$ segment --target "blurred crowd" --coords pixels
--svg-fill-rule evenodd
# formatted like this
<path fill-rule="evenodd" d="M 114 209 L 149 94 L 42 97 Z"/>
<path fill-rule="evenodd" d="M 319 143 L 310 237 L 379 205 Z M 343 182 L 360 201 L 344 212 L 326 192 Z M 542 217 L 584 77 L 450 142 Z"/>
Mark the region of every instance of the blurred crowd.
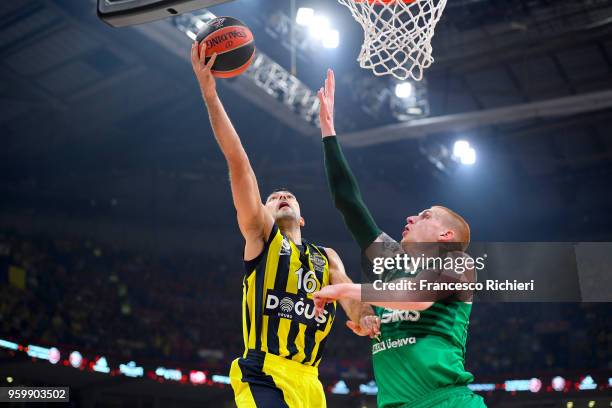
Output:
<path fill-rule="evenodd" d="M 212 369 L 226 371 L 230 361 L 242 352 L 241 317 L 241 293 L 242 265 L 240 255 L 203 253 L 187 256 L 161 257 L 117 249 L 87 241 L 34 238 L 6 232 L 0 234 L 0 337 L 43 345 L 62 345 L 125 358 L 181 363 L 187 366 L 204 363 Z M 476 376 L 524 373 L 528 375 L 536 371 L 595 369 L 612 369 L 612 336 L 607 319 L 611 308 L 606 304 L 504 304 L 483 303 L 474 305 L 469 332 L 466 365 Z M 344 325 L 344 316 L 340 314 L 327 344 L 321 375 L 371 379 L 368 340 L 353 335 Z"/>

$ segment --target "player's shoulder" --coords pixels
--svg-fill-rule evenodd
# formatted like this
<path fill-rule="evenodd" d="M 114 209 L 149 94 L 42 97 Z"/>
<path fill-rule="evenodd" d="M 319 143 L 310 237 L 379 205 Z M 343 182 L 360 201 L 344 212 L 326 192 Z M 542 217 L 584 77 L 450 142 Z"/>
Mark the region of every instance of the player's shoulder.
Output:
<path fill-rule="evenodd" d="M 473 257 L 464 251 L 460 250 L 452 250 L 445 253 L 444 272 L 447 276 L 451 275 L 461 281 L 468 282 L 473 282 L 476 280 L 475 267 L 475 261 Z"/>
<path fill-rule="evenodd" d="M 306 244 L 311 247 L 310 252 L 310 256 L 313 262 L 324 262 L 326 259 L 328 263 L 331 262 L 330 257 L 338 254 L 331 248 L 321 243 L 309 241 L 303 239 L 303 244 Z"/>
<path fill-rule="evenodd" d="M 331 266 L 342 264 L 342 259 L 339 253 L 334 249 L 330 247 L 324 247 L 322 246 L 318 248 L 321 249 L 327 258 L 330 265 Z"/>

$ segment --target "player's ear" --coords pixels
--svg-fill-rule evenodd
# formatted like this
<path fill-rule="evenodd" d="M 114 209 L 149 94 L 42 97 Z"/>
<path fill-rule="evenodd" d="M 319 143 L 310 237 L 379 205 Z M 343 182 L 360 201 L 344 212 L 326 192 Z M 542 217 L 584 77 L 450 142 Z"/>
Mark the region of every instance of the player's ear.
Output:
<path fill-rule="evenodd" d="M 300 227 L 304 227 L 305 225 L 305 221 L 303 217 L 300 217 L 300 219 L 299 223 Z"/>
<path fill-rule="evenodd" d="M 450 230 L 445 230 L 439 237 L 439 241 L 444 242 L 450 242 L 454 239 L 455 233 L 454 235 L 454 231 Z"/>

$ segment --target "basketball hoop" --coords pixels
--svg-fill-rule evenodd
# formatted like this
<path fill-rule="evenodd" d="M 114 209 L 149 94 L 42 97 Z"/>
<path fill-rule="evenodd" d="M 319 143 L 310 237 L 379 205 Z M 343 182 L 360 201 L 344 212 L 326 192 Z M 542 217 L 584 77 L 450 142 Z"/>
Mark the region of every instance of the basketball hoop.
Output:
<path fill-rule="evenodd" d="M 433 62 L 431 42 L 435 27 L 441 16 L 447 0 L 337 0 L 342 4 L 349 8 L 354 18 L 364 28 L 364 42 L 358 60 L 362 68 L 371 69 L 375 75 L 380 76 L 390 74 L 401 80 L 411 78 L 418 81 L 422 79 L 424 69 L 430 66 Z"/>

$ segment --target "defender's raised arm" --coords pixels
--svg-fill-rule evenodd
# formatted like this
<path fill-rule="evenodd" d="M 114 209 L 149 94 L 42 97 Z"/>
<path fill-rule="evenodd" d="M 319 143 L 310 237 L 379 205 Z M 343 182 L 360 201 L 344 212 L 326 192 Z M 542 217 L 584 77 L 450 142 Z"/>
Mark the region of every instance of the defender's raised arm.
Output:
<path fill-rule="evenodd" d="M 332 198 L 336 207 L 342 214 L 344 221 L 357 243 L 365 250 L 382 233 L 375 222 L 363 200 L 356 180 L 350 169 L 341 149 L 336 136 L 334 124 L 334 103 L 335 81 L 333 71 L 329 69 L 326 78 L 325 87 L 320 89 L 318 93 L 320 104 L 320 118 L 324 149 L 326 174 Z"/>

